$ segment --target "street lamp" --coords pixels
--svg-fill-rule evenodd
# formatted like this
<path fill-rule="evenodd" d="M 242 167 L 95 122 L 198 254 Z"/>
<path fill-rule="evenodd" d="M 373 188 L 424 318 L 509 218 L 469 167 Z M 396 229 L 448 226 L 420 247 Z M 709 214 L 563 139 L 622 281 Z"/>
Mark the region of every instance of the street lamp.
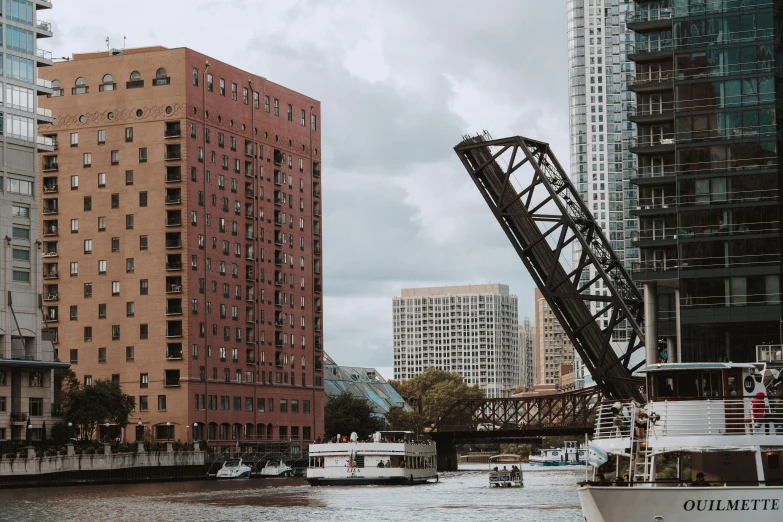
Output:
<path fill-rule="evenodd" d="M 166 423 L 167 429 L 167 436 L 169 443 L 171 440 L 171 432 L 170 427 L 171 429 L 171 423 L 169 422 Z"/>
<path fill-rule="evenodd" d="M 30 424 L 28 424 L 27 429 L 27 439 L 28 447 L 31 443 L 31 435 L 32 425 Z"/>
<path fill-rule="evenodd" d="M 190 441 L 190 425 L 186 425 L 186 442 L 189 443 Z"/>
<path fill-rule="evenodd" d="M 109 441 L 109 427 L 110 425 L 107 421 L 105 424 L 105 442 L 108 443 Z"/>
<path fill-rule="evenodd" d="M 72 426 L 73 426 L 72 422 L 68 422 L 67 424 L 68 428 L 68 442 L 70 443 L 74 442 L 72 440 Z"/>

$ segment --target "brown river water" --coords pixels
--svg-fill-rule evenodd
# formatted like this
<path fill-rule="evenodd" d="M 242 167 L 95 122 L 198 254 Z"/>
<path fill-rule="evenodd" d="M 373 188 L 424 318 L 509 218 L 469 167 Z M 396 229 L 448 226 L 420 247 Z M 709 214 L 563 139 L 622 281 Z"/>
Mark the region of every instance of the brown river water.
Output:
<path fill-rule="evenodd" d="M 246 479 L 234 481 L 202 481 L 31 489 L 0 490 L 0 521 L 22 522 L 89 521 L 282 521 L 368 522 L 387 521 L 422 522 L 456 520 L 472 522 L 497 521 L 532 522 L 583 522 L 576 489 L 577 481 L 584 479 L 584 471 L 523 467 L 525 488 L 488 488 L 486 465 L 466 465 L 458 472 L 441 473 L 439 483 L 414 486 L 311 487 L 301 479 Z"/>

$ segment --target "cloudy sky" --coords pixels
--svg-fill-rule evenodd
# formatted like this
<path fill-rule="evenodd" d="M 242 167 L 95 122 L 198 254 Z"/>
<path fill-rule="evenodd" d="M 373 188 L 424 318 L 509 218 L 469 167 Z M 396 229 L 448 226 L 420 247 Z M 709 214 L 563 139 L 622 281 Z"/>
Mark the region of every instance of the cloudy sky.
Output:
<path fill-rule="evenodd" d="M 54 0 L 55 10 L 38 12 L 41 18 L 54 24 L 55 38 L 38 42 L 58 57 L 106 49 L 105 38 L 110 37 L 112 47 L 143 46 L 189 47 L 306 94 L 322 101 L 324 236 L 325 348 L 339 364 L 391 367 L 391 303 L 402 287 L 498 282 L 508 284 L 520 301 L 520 317 L 533 314 L 533 283 L 452 149 L 464 134 L 487 129 L 495 138 L 518 134 L 550 142 L 561 163 L 568 166 L 568 130 L 566 2 L 562 0 L 290 0 L 132 0 Z"/>

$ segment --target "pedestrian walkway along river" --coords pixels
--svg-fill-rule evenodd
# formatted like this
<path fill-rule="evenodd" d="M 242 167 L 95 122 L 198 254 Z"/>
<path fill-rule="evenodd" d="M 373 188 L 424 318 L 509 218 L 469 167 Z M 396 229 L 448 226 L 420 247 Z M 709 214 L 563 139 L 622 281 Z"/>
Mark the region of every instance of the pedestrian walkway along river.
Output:
<path fill-rule="evenodd" d="M 106 486 L 92 486 L 0 491 L 0 520 L 44 522 L 58 520 L 87 521 L 270 521 L 292 521 L 309 520 L 345 522 L 469 520 L 473 522 L 512 520 L 516 522 L 579 522 L 583 521 L 575 484 L 584 477 L 584 470 L 557 470 L 523 467 L 525 487 L 513 489 L 488 488 L 486 465 L 467 465 L 458 472 L 441 473 L 439 482 L 421 486 L 310 487 L 301 479 L 248 479 L 233 481 L 204 481 Z"/>

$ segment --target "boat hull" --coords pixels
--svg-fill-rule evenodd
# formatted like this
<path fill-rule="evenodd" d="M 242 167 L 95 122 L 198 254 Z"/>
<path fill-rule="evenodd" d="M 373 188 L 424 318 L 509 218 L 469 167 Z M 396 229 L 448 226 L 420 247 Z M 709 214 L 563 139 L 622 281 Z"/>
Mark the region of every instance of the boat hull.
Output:
<path fill-rule="evenodd" d="M 752 520 L 756 522 L 779 522 L 783 517 L 783 487 L 607 487 L 587 486 L 578 489 L 585 522 L 648 522 L 652 521 L 725 522 L 736 522 L 740 520 Z"/>
<path fill-rule="evenodd" d="M 349 486 L 372 485 L 414 485 L 423 484 L 433 480 L 437 481 L 437 475 L 436 477 L 420 478 L 391 477 L 385 478 L 306 478 L 307 482 L 313 486 Z"/>
<path fill-rule="evenodd" d="M 549 461 L 537 461 L 529 460 L 528 463 L 533 466 L 556 467 L 567 466 L 571 467 L 578 466 L 584 466 L 586 462 L 571 462 Z"/>

